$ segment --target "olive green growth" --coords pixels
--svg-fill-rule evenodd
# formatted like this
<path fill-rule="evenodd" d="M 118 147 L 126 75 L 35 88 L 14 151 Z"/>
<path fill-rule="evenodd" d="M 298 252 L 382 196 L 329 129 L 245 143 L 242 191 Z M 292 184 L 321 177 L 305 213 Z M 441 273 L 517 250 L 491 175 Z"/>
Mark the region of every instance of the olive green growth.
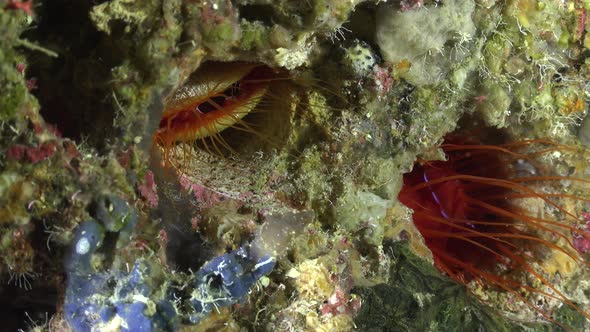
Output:
<path fill-rule="evenodd" d="M 354 322 L 360 330 L 373 332 L 382 331 L 448 331 L 452 330 L 475 331 L 483 329 L 487 331 L 526 331 L 527 329 L 514 323 L 509 322 L 496 315 L 492 309 L 485 308 L 472 297 L 468 295 L 464 287 L 442 275 L 429 263 L 414 255 L 404 242 L 388 243 L 384 246 L 384 251 L 392 257 L 392 262 L 389 272 L 389 284 L 381 284 L 371 287 L 357 288 L 353 290 L 364 299 L 363 305 Z"/>

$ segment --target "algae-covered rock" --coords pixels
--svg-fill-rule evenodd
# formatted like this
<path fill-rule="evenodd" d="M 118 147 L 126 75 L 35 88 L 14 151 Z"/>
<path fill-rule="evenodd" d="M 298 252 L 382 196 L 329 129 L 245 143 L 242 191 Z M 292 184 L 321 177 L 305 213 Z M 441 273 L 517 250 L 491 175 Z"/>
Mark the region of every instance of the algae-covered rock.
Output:
<path fill-rule="evenodd" d="M 365 301 L 355 321 L 358 328 L 367 331 L 417 331 L 462 330 L 469 331 L 483 329 L 489 331 L 525 331 L 529 328 L 515 323 L 508 323 L 497 318 L 472 297 L 461 287 L 449 279 L 440 275 L 432 266 L 413 254 L 404 243 L 388 243 L 386 250 L 392 256 L 393 260 L 390 270 L 390 283 L 369 287 L 354 289 Z"/>
<path fill-rule="evenodd" d="M 586 116 L 582 122 L 578 135 L 581 143 L 585 145 L 586 146 L 590 146 L 590 117 Z"/>
<path fill-rule="evenodd" d="M 339 225 L 352 233 L 357 233 L 360 238 L 366 237 L 366 241 L 376 246 L 380 245 L 383 240 L 383 220 L 387 213 L 387 210 L 392 207 L 392 202 L 369 192 L 359 192 L 355 193 L 349 193 L 343 197 L 336 211 L 335 216 Z"/>
<path fill-rule="evenodd" d="M 412 10 L 401 12 L 395 7 L 382 6 L 378 12 L 376 38 L 385 60 L 392 63 L 398 63 L 402 61 L 410 61 L 411 69 L 404 76 L 409 82 L 415 85 L 421 85 L 434 83 L 438 81 L 445 75 L 454 61 L 461 61 L 468 55 L 468 51 L 461 48 L 461 44 L 469 41 L 474 37 L 476 29 L 471 17 L 474 11 L 475 3 L 471 1 L 446 1 L 441 6 Z"/>
<path fill-rule="evenodd" d="M 211 1 L 119 0 L 87 2 L 0 0 L 0 231 L 0 307 L 9 308 L 6 329 L 27 329 L 30 324 L 61 330 L 121 330 L 334 331 L 559 330 L 559 324 L 578 331 L 588 327 L 587 271 L 570 261 L 576 252 L 587 252 L 588 178 L 589 114 L 588 1 L 370 0 L 215 0 Z M 439 224 L 454 224 L 459 218 L 449 218 L 442 199 L 462 207 L 463 195 L 433 189 L 441 183 L 465 181 L 451 175 L 433 180 L 429 171 L 422 171 L 423 183 L 408 190 L 407 172 L 447 160 L 448 136 L 467 133 L 490 144 L 466 158 L 496 150 L 519 160 L 507 162 L 521 179 L 508 179 L 516 202 L 532 190 L 545 200 L 527 196 L 529 213 L 516 228 L 533 234 L 552 233 L 546 247 L 527 250 L 542 278 L 511 269 L 521 257 L 516 255 L 511 265 L 491 257 L 488 272 L 501 274 L 479 279 L 450 274 L 431 251 L 428 236 L 414 225 L 413 213 L 440 212 Z M 436 208 L 413 212 L 397 199 L 401 190 L 425 192 Z M 471 232 L 480 220 L 469 220 L 456 227 L 466 232 L 451 235 L 478 243 L 483 235 Z M 509 286 L 495 281 L 518 274 Z M 471 139 L 456 142 L 455 150 L 465 149 Z M 558 233 L 551 228 L 565 221 L 571 222 Z M 539 218 L 547 218 L 549 226 L 537 227 Z M 495 210 L 497 220 L 510 223 Z M 527 239 L 520 234 L 505 237 Z"/>

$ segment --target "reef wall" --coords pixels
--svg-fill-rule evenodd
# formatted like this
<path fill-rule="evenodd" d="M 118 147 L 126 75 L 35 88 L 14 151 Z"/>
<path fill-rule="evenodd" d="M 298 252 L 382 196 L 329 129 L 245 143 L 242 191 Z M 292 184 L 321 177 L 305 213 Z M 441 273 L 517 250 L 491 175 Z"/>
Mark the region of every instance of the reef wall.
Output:
<path fill-rule="evenodd" d="M 304 0 L 151 0 L 71 1 L 0 0 L 0 303 L 0 319 L 9 329 L 64 331 L 206 331 L 295 331 L 556 330 L 564 326 L 578 331 L 588 327 L 588 267 L 571 267 L 556 253 L 543 252 L 539 263 L 551 284 L 576 305 L 551 300 L 543 307 L 550 320 L 522 302 L 537 300 L 531 281 L 522 280 L 523 298 L 489 285 L 461 284 L 441 272 L 412 219 L 412 211 L 397 200 L 404 178 L 417 162 L 446 159 L 440 147 L 446 135 L 456 130 L 499 129 L 507 142 L 544 139 L 560 145 L 542 160 L 553 174 L 589 180 L 590 117 L 588 111 L 590 68 L 589 2 L 585 0 L 438 0 Z M 174 108 L 191 104 L 197 120 L 215 112 L 234 112 L 231 123 L 216 121 L 197 136 L 196 123 L 185 137 L 174 131 L 184 125 Z M 572 202 L 558 203 L 590 223 L 590 199 L 587 182 Z M 578 223 L 579 233 L 567 233 L 582 256 L 587 253 L 586 224 Z M 547 204 L 536 207 L 535 214 L 564 214 Z M 159 139 L 166 132 L 177 136 L 166 144 Z M 565 192 L 573 187 L 562 178 Z"/>

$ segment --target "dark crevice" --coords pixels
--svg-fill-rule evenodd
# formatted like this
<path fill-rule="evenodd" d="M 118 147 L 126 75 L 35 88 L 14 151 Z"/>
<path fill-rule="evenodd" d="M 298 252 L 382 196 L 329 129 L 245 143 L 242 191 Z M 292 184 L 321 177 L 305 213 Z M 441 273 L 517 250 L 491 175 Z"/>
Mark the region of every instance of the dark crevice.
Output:
<path fill-rule="evenodd" d="M 271 20 L 274 15 L 274 8 L 270 5 L 245 5 L 239 7 L 240 18 L 244 19 L 251 22 L 256 21 L 260 22 L 267 26 L 271 26 L 275 23 Z"/>
<path fill-rule="evenodd" d="M 35 77 L 37 88 L 31 91 L 39 101 L 43 118 L 58 129 L 62 135 L 77 141 L 84 139 L 86 143 L 102 150 L 109 143 L 103 138 L 112 136 L 114 111 L 111 105 L 109 82 L 112 68 L 119 64 L 123 56 L 123 51 L 113 47 L 113 40 L 95 29 L 89 18 L 89 12 L 93 6 L 93 2 L 74 2 L 62 0 L 46 2 L 36 8 L 38 25 L 24 34 L 24 38 L 56 52 L 59 57 L 53 58 L 38 52 L 27 52 L 29 66 L 26 70 L 28 80 Z"/>

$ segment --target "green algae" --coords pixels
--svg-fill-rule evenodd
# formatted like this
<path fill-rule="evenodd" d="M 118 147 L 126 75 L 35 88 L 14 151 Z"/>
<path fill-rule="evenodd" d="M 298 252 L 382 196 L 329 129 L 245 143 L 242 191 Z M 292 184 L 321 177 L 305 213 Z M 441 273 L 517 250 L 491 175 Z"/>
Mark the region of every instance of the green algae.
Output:
<path fill-rule="evenodd" d="M 354 290 L 366 301 L 355 320 L 357 327 L 365 331 L 429 331 L 460 330 L 471 331 L 483 329 L 490 331 L 528 331 L 527 327 L 501 320 L 466 293 L 464 288 L 447 278 L 442 276 L 428 263 L 413 254 L 404 242 L 386 244 L 385 250 L 392 258 L 392 262 L 389 272 L 389 283 L 365 288 L 358 288 Z"/>
<path fill-rule="evenodd" d="M 3 40 L 3 45 L 0 49 L 0 70 L 3 74 L 0 77 L 0 83 L 4 90 L 0 96 L 0 121 L 5 121 L 12 120 L 21 108 L 25 106 L 26 100 L 30 101 L 24 77 L 24 71 L 26 66 L 25 59 L 14 49 L 19 45 L 20 39 L 20 34 L 26 26 L 26 17 L 25 13 L 21 12 L 10 11 L 3 8 L 0 11 L 0 34 Z M 19 63 L 22 68 L 18 69 Z"/>
<path fill-rule="evenodd" d="M 242 37 L 240 41 L 240 48 L 246 51 L 269 48 L 269 29 L 260 22 L 258 21 L 251 22 L 247 21 L 243 21 L 241 25 L 242 33 Z"/>

